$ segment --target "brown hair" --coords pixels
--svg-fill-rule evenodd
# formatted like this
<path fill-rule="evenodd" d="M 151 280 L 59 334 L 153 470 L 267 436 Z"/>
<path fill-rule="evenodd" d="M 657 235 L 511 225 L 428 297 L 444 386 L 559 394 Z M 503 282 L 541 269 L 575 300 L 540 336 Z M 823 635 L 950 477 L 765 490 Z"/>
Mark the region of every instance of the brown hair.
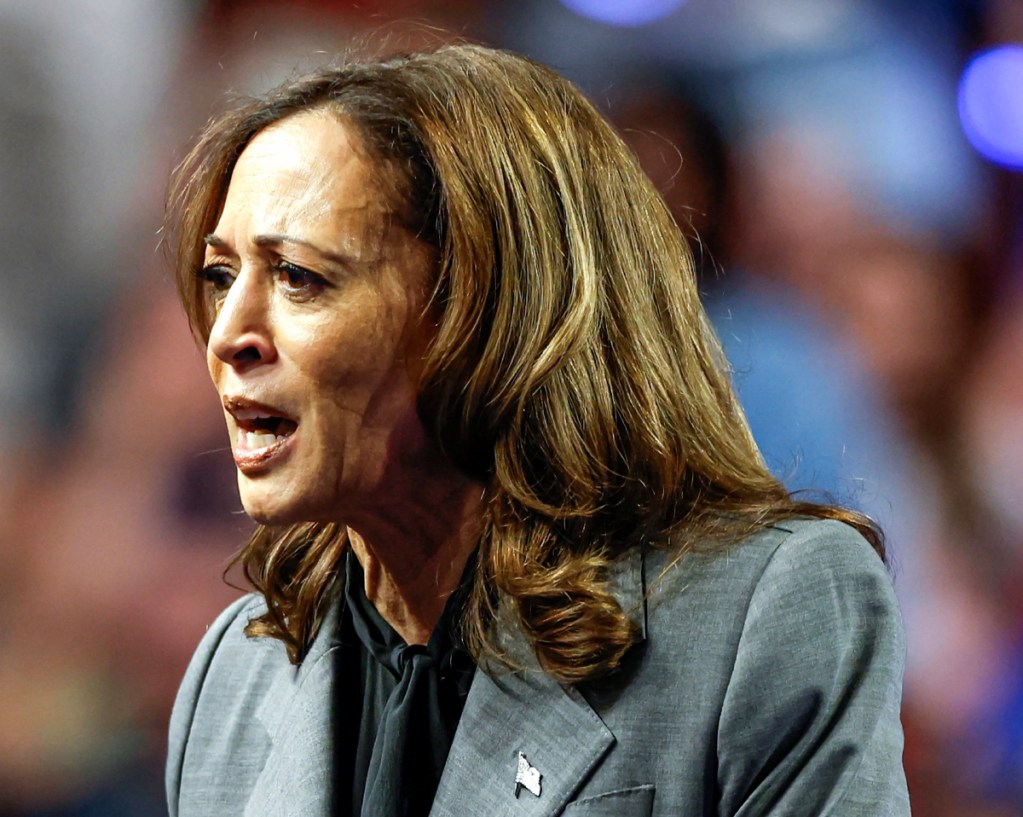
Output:
<path fill-rule="evenodd" d="M 838 507 L 795 502 L 764 466 L 732 391 L 721 352 L 698 299 L 690 251 L 663 202 L 618 136 L 570 82 L 521 56 L 477 46 L 460 45 L 320 70 L 213 120 L 174 177 L 168 221 L 177 235 L 179 288 L 194 331 L 206 341 L 211 319 L 195 270 L 202 260 L 202 239 L 219 216 L 234 163 L 256 132 L 294 113 L 320 106 L 334 111 L 358 132 L 373 157 L 399 173 L 418 234 L 438 248 L 435 304 L 440 316 L 438 333 L 427 354 L 419 395 L 419 413 L 453 462 L 486 485 L 486 515 L 473 587 L 463 618 L 464 633 L 477 659 L 502 656 L 494 626 L 499 604 L 515 617 L 548 673 L 569 684 L 614 670 L 633 639 L 631 624 L 606 585 L 609 563 L 639 541 L 685 549 L 724 546 L 775 520 L 798 514 L 843 520 L 860 530 L 883 556 L 881 532 L 866 518 Z M 345 542 L 344 526 L 307 523 L 282 529 L 260 527 L 238 557 L 251 583 L 266 596 L 268 611 L 249 623 L 249 633 L 280 638 L 298 662 L 322 619 Z"/>

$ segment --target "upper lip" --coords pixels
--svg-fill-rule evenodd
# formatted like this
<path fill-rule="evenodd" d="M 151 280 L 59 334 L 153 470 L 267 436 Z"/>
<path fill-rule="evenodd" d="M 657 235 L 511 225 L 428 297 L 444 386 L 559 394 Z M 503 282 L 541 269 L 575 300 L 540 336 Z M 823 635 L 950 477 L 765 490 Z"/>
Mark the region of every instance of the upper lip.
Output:
<path fill-rule="evenodd" d="M 223 401 L 224 409 L 238 421 L 253 420 L 261 418 L 281 418 L 294 421 L 294 418 L 284 411 L 266 403 L 240 396 L 224 396 Z"/>

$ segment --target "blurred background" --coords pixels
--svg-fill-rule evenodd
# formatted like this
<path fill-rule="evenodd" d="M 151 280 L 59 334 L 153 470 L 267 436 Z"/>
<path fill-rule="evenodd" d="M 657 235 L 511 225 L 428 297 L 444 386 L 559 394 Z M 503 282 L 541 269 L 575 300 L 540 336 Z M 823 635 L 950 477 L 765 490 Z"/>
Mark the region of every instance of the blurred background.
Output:
<path fill-rule="evenodd" d="M 257 92 L 360 43 L 402 50 L 461 36 L 518 50 L 554 67 L 580 85 L 630 142 L 695 245 L 706 302 L 730 358 L 737 387 L 769 464 L 791 489 L 827 494 L 876 516 L 887 529 L 910 641 L 905 699 L 906 763 L 916 817 L 1021 815 L 1023 800 L 1023 0 L 363 0 L 355 2 L 200 2 L 192 0 L 0 0 L 0 566 L 0 817 L 162 815 L 165 722 L 186 662 L 209 622 L 238 591 L 221 579 L 226 563 L 247 534 L 215 395 L 173 296 L 168 261 L 156 251 L 167 177 L 198 128 L 233 95 Z"/>

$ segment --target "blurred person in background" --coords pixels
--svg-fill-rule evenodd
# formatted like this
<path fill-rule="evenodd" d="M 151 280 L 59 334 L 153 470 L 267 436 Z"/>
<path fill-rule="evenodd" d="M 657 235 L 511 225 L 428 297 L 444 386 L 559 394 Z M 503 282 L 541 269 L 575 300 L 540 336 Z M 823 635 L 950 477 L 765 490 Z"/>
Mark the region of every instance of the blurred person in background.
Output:
<path fill-rule="evenodd" d="M 214 119 L 176 177 L 170 217 L 178 235 L 178 286 L 224 405 L 244 508 L 261 524 L 239 558 L 257 592 L 228 607 L 204 638 L 183 682 L 172 718 L 167 782 L 171 814 L 328 814 L 515 814 L 519 797 L 536 798 L 548 812 L 681 814 L 908 814 L 897 707 L 902 651 L 899 619 L 877 529 L 853 511 L 795 501 L 764 467 L 730 388 L 696 293 L 692 259 L 668 211 L 621 142 L 577 91 L 558 76 L 511 53 L 460 46 L 319 71 Z"/>
<path fill-rule="evenodd" d="M 960 551 L 960 573 L 971 579 L 974 592 L 973 622 L 989 622 L 989 632 L 971 632 L 973 644 L 986 646 L 984 683 L 979 685 L 971 719 L 961 724 L 955 736 L 972 751 L 970 761 L 959 773 L 972 791 L 1014 806 L 1023 802 L 1023 591 L 1023 453 L 1023 368 L 1020 364 L 1023 335 L 1023 290 L 1017 281 L 1006 292 L 989 325 L 966 385 L 963 422 L 957 439 L 978 492 L 986 544 L 993 557 L 980 575 L 974 563 L 977 554 L 969 550 Z M 949 774 L 958 759 L 955 753 L 947 750 L 934 765 L 939 772 Z"/>

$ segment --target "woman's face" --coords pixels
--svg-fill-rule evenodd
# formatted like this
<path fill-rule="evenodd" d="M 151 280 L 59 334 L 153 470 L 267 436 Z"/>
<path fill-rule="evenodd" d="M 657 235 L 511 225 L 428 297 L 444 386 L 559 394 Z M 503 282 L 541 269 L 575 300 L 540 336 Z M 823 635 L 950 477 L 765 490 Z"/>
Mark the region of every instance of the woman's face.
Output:
<path fill-rule="evenodd" d="M 437 455 L 415 412 L 415 386 L 423 352 L 432 335 L 430 326 L 420 320 L 435 271 L 435 252 L 406 229 L 395 213 L 393 179 L 366 155 L 353 129 L 325 110 L 296 114 L 261 131 L 243 151 L 233 172 L 221 217 L 207 242 L 203 272 L 216 313 L 208 345 L 208 367 L 223 403 L 244 507 L 256 520 L 273 525 L 315 520 L 353 523 L 357 514 L 380 512 L 406 479 Z"/>

